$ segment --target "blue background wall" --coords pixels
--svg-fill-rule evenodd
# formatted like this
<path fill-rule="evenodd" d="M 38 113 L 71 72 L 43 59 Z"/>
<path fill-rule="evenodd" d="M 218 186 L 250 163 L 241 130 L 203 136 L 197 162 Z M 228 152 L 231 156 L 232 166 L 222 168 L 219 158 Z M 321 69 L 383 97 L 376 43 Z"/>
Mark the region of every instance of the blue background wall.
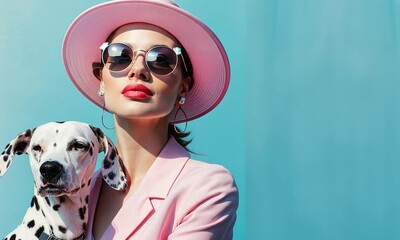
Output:
<path fill-rule="evenodd" d="M 249 92 L 246 108 L 246 233 L 247 239 L 267 239 L 282 240 L 286 239 L 325 240 L 350 239 L 355 240 L 400 239 L 400 105 L 400 50 L 400 1 L 382 0 L 341 0 L 273 1 L 249 0 L 247 4 L 246 85 L 257 90 Z"/>
<path fill-rule="evenodd" d="M 226 98 L 215 111 L 189 124 L 194 138 L 192 149 L 207 155 L 194 158 L 222 164 L 232 171 L 240 188 L 241 196 L 234 239 L 272 239 L 276 240 L 295 239 L 309 240 L 366 239 L 400 239 L 400 175 L 400 93 L 400 0 L 306 0 L 300 1 L 278 0 L 204 0 L 200 1 L 178 0 L 179 4 L 206 22 L 222 40 L 230 57 L 232 66 L 232 82 Z M 0 81 L 1 85 L 0 104 L 0 146 L 4 145 L 22 130 L 50 121 L 61 120 L 77 120 L 100 126 L 101 111 L 78 93 L 68 79 L 63 67 L 60 52 L 63 35 L 70 22 L 83 10 L 101 1 L 1 0 L 0 5 Z M 27 156 L 17 158 L 9 172 L 0 181 L 0 236 L 5 235 L 20 222 L 30 201 L 32 190 L 32 179 Z M 111 124 L 111 116 L 106 119 Z"/>

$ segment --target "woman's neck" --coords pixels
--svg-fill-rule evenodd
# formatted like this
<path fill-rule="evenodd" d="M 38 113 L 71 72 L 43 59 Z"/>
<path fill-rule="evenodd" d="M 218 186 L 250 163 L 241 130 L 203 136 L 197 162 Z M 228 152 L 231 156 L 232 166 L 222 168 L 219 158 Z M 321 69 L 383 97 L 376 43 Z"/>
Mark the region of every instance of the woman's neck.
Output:
<path fill-rule="evenodd" d="M 136 186 L 145 175 L 152 164 L 168 140 L 168 123 L 167 119 L 148 120 L 150 119 L 142 120 L 134 120 L 123 118 L 115 117 L 116 141 L 119 154 L 123 162 L 128 180 L 128 185 L 131 189 L 136 187 Z"/>

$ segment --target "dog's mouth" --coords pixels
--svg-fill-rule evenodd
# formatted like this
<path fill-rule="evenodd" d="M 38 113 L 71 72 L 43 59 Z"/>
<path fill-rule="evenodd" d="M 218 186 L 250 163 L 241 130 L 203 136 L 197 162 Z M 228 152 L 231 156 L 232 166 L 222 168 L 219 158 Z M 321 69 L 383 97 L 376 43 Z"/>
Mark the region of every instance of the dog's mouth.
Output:
<path fill-rule="evenodd" d="M 71 195 L 75 195 L 80 189 L 81 188 L 71 189 L 73 190 L 68 189 L 68 187 L 63 185 L 47 184 L 41 187 L 40 188 L 38 192 L 39 194 L 40 195 L 44 197 L 45 196 L 51 195 L 52 196 Z"/>
<path fill-rule="evenodd" d="M 68 193 L 66 186 L 51 184 L 47 184 L 39 188 L 39 194 L 42 196 L 51 195 L 56 196 L 63 195 Z"/>

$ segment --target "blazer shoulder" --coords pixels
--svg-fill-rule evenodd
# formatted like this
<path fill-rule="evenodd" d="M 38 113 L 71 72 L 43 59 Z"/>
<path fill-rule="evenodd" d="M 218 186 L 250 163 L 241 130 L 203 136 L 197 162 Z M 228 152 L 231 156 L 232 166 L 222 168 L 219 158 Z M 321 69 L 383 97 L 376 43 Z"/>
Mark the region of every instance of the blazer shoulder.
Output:
<path fill-rule="evenodd" d="M 190 158 L 187 162 L 185 167 L 187 171 L 194 172 L 198 174 L 209 174 L 226 175 L 227 178 L 233 178 L 233 177 L 230 171 L 222 165 L 204 162 L 203 161 L 195 160 Z"/>
<path fill-rule="evenodd" d="M 213 164 L 191 159 L 189 159 L 186 164 L 182 172 L 182 177 L 181 181 L 187 181 L 192 186 L 198 190 L 203 190 L 209 192 L 219 191 L 216 189 L 224 190 L 224 192 L 237 192 L 237 187 L 233 176 L 230 171 L 223 166 L 218 164 Z"/>
<path fill-rule="evenodd" d="M 185 239 L 232 239 L 233 226 L 236 220 L 236 213 L 239 202 L 239 195 L 237 187 L 233 177 L 229 170 L 222 166 L 217 164 L 211 164 L 190 159 L 186 164 L 171 194 L 176 197 L 176 215 L 177 223 L 171 235 L 173 239 L 185 236 Z"/>

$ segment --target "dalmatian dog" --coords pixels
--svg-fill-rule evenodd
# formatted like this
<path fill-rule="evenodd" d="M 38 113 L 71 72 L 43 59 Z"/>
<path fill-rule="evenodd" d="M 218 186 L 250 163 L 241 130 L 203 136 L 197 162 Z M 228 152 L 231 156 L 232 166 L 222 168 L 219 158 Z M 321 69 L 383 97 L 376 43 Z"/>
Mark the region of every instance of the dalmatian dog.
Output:
<path fill-rule="evenodd" d="M 29 129 L 18 135 L 6 146 L 4 151 L 0 156 L 0 177 L 9 169 L 15 155 L 28 154 L 30 164 L 34 179 L 34 195 L 22 222 L 16 229 L 6 236 L 4 240 L 20 239 L 24 240 L 39 239 L 85 239 L 86 227 L 88 216 L 88 201 L 90 189 L 90 182 L 94 172 L 99 152 L 105 152 L 101 170 L 104 179 L 114 190 L 124 190 L 127 184 L 123 169 L 114 144 L 104 135 L 100 129 L 81 122 L 71 121 L 67 122 L 53 122 L 45 124 L 33 129 Z"/>

